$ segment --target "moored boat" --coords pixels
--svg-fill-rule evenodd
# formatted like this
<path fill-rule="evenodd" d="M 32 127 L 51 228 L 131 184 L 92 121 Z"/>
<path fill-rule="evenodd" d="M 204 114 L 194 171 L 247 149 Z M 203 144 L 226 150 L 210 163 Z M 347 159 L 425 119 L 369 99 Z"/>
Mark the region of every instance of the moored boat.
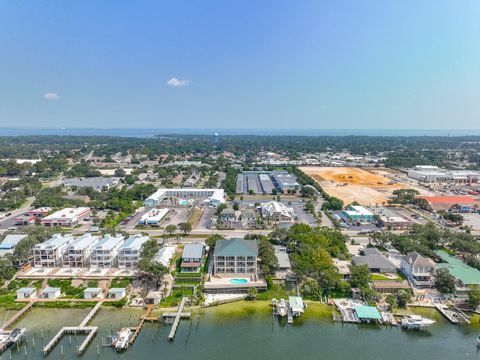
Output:
<path fill-rule="evenodd" d="M 26 329 L 24 328 L 15 328 L 10 334 L 8 340 L 9 345 L 11 345 L 15 344 L 21 340 L 25 334 L 26 333 Z"/>
<path fill-rule="evenodd" d="M 122 351 L 128 348 L 129 344 L 129 342 L 132 332 L 130 328 L 122 328 L 121 330 L 117 332 L 116 336 L 113 337 L 112 341 L 112 345 L 115 349 L 117 352 Z"/>
<path fill-rule="evenodd" d="M 279 299 L 281 300 L 276 303 L 277 309 L 277 314 L 282 317 L 286 316 L 288 312 L 288 304 L 286 300 L 284 299 Z"/>
<path fill-rule="evenodd" d="M 410 330 L 423 330 L 432 325 L 436 322 L 435 321 L 418 315 L 411 315 L 404 317 L 401 322 L 401 327 Z"/>

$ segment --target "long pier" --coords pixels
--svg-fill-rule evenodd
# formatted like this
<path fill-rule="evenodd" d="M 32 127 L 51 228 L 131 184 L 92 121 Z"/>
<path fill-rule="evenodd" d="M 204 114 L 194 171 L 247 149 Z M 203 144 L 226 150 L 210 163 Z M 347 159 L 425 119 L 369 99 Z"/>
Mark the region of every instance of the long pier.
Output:
<path fill-rule="evenodd" d="M 1 326 L 1 329 L 6 329 L 16 322 L 19 318 L 33 306 L 33 303 L 34 302 L 30 301 L 22 308 L 9 319 Z"/>
<path fill-rule="evenodd" d="M 87 326 L 88 322 L 93 318 L 98 311 L 103 302 L 98 302 L 90 311 L 87 315 L 82 321 L 79 326 L 62 327 L 52 339 L 43 347 L 42 352 L 45 357 L 56 345 L 62 338 L 66 334 L 87 333 L 87 336 L 80 346 L 77 347 L 76 351 L 77 355 L 83 354 L 87 347 L 94 337 L 98 331 L 98 327 L 94 326 Z"/>
<path fill-rule="evenodd" d="M 453 324 L 466 323 L 470 323 L 470 322 L 463 312 L 462 312 L 458 310 L 453 310 L 449 309 L 446 305 L 438 304 L 434 304 L 435 308 L 446 318 Z"/>
<path fill-rule="evenodd" d="M 180 320 L 182 316 L 183 310 L 183 309 L 188 298 L 187 297 L 183 297 L 179 305 L 177 312 L 176 312 L 174 321 L 172 325 L 172 328 L 169 334 L 168 338 L 171 342 L 174 339 Z"/>

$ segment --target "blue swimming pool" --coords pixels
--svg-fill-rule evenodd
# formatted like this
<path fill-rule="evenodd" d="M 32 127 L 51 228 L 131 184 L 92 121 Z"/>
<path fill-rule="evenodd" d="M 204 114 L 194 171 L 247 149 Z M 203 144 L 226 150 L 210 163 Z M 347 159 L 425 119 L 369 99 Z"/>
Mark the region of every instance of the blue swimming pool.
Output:
<path fill-rule="evenodd" d="M 234 278 L 236 279 L 231 279 L 230 282 L 232 284 L 238 285 L 243 284 L 249 283 L 247 279 L 238 279 Z"/>

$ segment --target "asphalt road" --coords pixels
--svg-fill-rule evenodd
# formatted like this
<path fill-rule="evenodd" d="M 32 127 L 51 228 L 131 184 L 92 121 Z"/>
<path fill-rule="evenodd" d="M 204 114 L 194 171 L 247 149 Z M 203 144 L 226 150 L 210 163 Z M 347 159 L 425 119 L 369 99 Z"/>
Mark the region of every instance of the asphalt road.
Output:
<path fill-rule="evenodd" d="M 7 229 L 10 227 L 15 226 L 15 221 L 14 219 L 20 215 L 33 209 L 32 205 L 33 201 L 34 203 L 35 197 L 30 197 L 24 205 L 18 209 L 11 211 L 11 215 L 5 217 L 0 220 L 0 229 Z"/>

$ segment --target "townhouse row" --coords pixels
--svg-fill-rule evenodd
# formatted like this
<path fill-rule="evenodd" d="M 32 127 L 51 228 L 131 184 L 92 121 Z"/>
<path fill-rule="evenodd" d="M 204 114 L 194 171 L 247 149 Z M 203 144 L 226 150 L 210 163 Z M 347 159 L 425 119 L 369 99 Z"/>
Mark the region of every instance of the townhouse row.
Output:
<path fill-rule="evenodd" d="M 95 236 L 89 233 L 79 237 L 75 237 L 70 234 L 56 234 L 43 243 L 35 245 L 32 249 L 33 261 L 34 267 L 58 267 L 79 268 L 83 267 L 104 268 L 137 268 L 138 262 L 143 244 L 149 240 L 149 237 L 139 234 L 131 236 L 126 239 L 121 235 L 114 236 L 110 235 L 106 235 L 103 237 Z"/>

